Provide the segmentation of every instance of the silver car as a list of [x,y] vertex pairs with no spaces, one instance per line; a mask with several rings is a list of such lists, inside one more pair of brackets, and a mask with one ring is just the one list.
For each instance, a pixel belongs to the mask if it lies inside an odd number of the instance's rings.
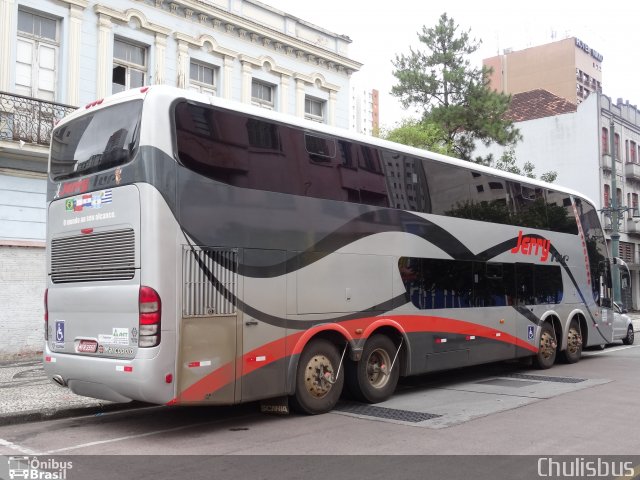
[[[632,345],[634,342],[634,330],[631,318],[626,314],[627,310],[624,309],[616,303],[614,303],[613,326],[613,341],[621,341],[626,345]],[[599,348],[604,349],[607,345],[603,344]]]

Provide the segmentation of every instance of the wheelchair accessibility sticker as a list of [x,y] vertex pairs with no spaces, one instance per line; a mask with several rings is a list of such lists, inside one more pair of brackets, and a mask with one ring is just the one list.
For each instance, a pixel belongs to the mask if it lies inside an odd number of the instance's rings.
[[534,336],[534,326],[530,325],[529,324],[527,332],[527,336],[528,340],[533,340]]
[[65,321],[63,320],[57,320],[55,323],[55,342],[58,343],[64,343],[65,331]]

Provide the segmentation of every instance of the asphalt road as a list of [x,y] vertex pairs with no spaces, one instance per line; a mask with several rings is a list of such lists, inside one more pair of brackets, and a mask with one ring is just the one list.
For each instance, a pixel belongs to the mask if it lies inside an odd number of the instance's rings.
[[318,416],[276,416],[261,414],[257,404],[228,407],[149,407],[94,416],[0,426],[0,455],[74,460],[76,470],[69,470],[66,479],[90,478],[327,478],[362,478],[365,472],[369,478],[387,478],[391,471],[399,478],[481,478],[505,478],[533,478],[542,456],[566,457],[581,469],[590,458],[617,458],[640,474],[640,345],[625,347],[620,344],[601,351],[587,351],[580,362],[573,365],[558,364],[546,371],[532,370],[519,364],[497,364],[403,380],[395,397],[371,410],[344,402],[337,411]]

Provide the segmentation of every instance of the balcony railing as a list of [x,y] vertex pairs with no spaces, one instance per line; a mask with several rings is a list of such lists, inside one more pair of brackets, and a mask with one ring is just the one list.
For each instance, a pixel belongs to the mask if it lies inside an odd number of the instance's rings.
[[10,140],[46,146],[50,144],[52,130],[56,123],[66,115],[74,111],[77,107],[56,103],[4,92],[0,92],[0,140]]

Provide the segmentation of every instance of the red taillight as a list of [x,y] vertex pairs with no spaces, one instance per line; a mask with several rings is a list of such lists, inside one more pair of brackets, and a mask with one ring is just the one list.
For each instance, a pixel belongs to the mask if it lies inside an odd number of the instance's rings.
[[139,347],[147,348],[156,346],[160,343],[161,309],[161,300],[157,292],[150,287],[145,286],[141,286],[139,292]]
[[44,335],[45,341],[48,341],[48,289],[45,289],[44,298]]

